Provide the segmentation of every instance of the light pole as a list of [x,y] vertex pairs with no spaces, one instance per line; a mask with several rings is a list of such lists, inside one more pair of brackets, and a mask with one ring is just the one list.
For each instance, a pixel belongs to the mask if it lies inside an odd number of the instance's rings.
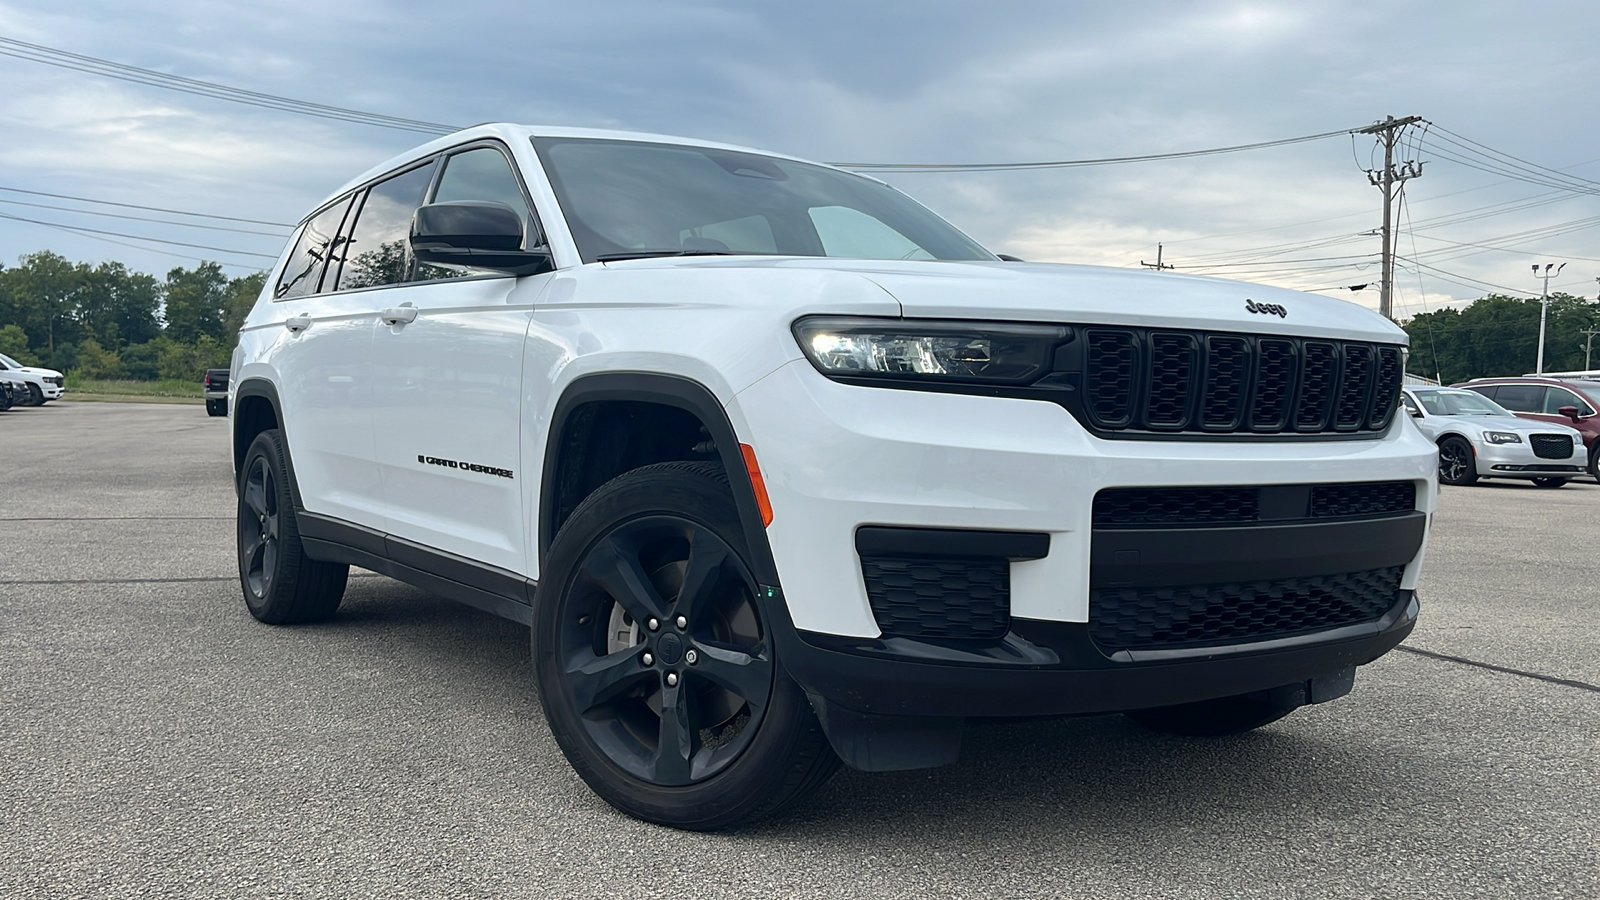
[[1558,265],[1553,263],[1544,264],[1542,273],[1539,264],[1532,264],[1532,269],[1535,276],[1543,278],[1538,346],[1536,364],[1536,375],[1543,375],[1543,365],[1548,298],[1548,283],[1552,274],[1558,275],[1564,267],[1564,262]]

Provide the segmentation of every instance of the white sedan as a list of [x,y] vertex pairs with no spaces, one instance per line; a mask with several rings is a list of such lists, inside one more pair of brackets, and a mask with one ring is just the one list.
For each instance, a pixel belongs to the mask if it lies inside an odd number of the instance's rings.
[[1522,419],[1473,390],[1408,385],[1401,398],[1416,426],[1439,446],[1439,479],[1445,484],[1467,485],[1488,477],[1530,479],[1537,487],[1559,487],[1584,471],[1585,459],[1581,433],[1560,424]]

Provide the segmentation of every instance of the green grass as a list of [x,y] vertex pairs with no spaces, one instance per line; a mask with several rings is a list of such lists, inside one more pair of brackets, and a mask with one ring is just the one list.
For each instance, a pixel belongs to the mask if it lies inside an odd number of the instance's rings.
[[66,385],[65,399],[131,398],[167,398],[201,400],[203,396],[203,387],[199,382],[175,379],[152,381],[112,380],[69,378]]

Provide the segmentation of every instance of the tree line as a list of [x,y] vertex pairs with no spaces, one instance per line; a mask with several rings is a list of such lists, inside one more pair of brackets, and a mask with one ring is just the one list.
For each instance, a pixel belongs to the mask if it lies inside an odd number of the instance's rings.
[[[1448,307],[1416,315],[1401,324],[1410,337],[1411,352],[1408,371],[1450,384],[1472,378],[1528,374],[1536,370],[1540,309],[1540,300],[1492,294],[1461,308]],[[1600,332],[1591,337],[1583,332],[1600,329],[1600,303],[1561,292],[1550,296],[1547,318],[1544,360],[1544,371],[1569,371],[1600,367]],[[1586,362],[1586,346],[1593,350]]]
[[105,262],[92,266],[46,250],[21,256],[16,266],[0,266],[0,352],[28,365],[39,365],[91,379],[199,379],[206,368],[228,366],[240,326],[262,290],[265,272],[229,278],[215,262],[203,262],[192,268],[176,267],[167,272],[164,281],[129,269],[121,262]]

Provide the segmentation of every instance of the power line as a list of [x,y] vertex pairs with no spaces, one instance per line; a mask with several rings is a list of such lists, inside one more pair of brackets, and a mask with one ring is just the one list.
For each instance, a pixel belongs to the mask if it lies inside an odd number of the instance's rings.
[[262,236],[282,239],[284,234],[233,228],[224,226],[184,222],[174,220],[114,213],[0,198],[0,204],[4,204],[96,216],[198,229]]
[[0,55],[174,91],[320,118],[437,135],[460,130],[455,126],[366,112],[262,93],[160,72],[8,38],[0,37]]
[[1209,149],[1131,156],[1032,162],[986,163],[830,163],[839,168],[868,171],[892,171],[912,173],[937,173],[1050,169],[1081,167],[1189,158],[1246,151],[1309,142],[1352,133],[1355,129],[1343,129],[1311,135]]
[[0,191],[67,200],[102,205],[166,213],[194,217],[286,228],[294,228],[293,224],[210,214],[97,199],[0,186]]
[[268,254],[175,241],[111,231],[74,226],[0,213],[0,219],[5,219],[87,234],[106,235],[175,246],[206,250],[243,256],[249,256],[275,260],[277,256],[273,254]]

